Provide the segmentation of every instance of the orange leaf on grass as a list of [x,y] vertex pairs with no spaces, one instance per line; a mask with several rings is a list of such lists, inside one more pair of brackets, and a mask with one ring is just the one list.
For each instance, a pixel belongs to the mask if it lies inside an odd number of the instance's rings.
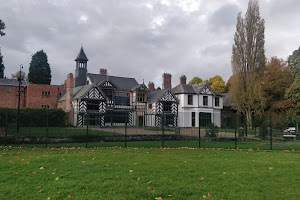
[[203,176],[201,179],[200,177],[200,181],[204,180]]
[[69,194],[68,197],[69,198],[73,197]]

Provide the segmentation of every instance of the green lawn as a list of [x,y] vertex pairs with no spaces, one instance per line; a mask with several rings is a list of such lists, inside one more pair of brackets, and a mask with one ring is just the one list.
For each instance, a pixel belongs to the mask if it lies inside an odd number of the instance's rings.
[[249,151],[182,149],[106,148],[102,149],[50,149],[28,148],[0,148],[0,199],[107,199],[154,199],[158,197],[165,199],[203,199],[207,198],[216,199],[300,199],[300,183],[299,152],[281,152]]

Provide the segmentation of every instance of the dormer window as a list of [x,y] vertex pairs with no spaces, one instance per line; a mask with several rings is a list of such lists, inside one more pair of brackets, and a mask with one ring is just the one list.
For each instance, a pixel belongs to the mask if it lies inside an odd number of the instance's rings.
[[137,93],[137,102],[145,102],[145,94],[143,93]]
[[220,98],[219,97],[215,97],[215,106],[218,107],[220,106]]
[[203,96],[203,104],[204,106],[208,106],[208,96]]

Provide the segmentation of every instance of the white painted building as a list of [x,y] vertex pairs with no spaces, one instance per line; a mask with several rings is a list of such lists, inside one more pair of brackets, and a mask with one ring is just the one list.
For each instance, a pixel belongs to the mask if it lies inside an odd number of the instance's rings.
[[172,93],[179,99],[178,112],[178,127],[199,127],[199,121],[201,126],[205,126],[210,123],[214,123],[216,125],[220,127],[221,125],[221,111],[223,108],[223,95],[214,91],[207,83],[203,83],[199,84],[195,84],[191,85],[184,84],[180,84],[172,89]]

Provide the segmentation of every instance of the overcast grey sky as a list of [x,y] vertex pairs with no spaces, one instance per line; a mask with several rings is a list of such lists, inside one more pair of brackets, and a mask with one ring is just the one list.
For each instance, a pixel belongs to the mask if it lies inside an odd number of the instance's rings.
[[[52,72],[52,84],[62,84],[69,72],[75,73],[75,60],[82,43],[88,59],[88,73],[98,73],[100,68],[106,68],[109,74],[116,76],[134,77],[139,83],[153,81],[156,87],[161,85],[163,72],[172,73],[172,86],[178,85],[180,74],[186,74],[188,81],[195,76],[206,79],[219,74],[226,81],[232,74],[230,62],[237,15],[241,10],[244,16],[247,8],[248,0],[100,0],[0,0],[0,17],[6,24],[6,35],[0,38],[0,44],[4,58],[5,70],[5,75],[10,78],[10,74],[17,71],[22,63],[27,74],[32,55],[37,51],[42,49],[47,53]],[[275,56],[284,59],[300,46],[300,28],[299,24],[300,14],[300,0],[260,0],[260,15],[266,22],[265,26],[266,54],[268,58]]]

